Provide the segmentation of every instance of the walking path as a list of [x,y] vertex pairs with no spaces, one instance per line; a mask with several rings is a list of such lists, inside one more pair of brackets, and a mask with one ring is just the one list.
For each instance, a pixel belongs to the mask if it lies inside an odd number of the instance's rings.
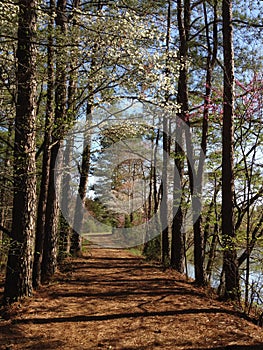
[[0,319],[0,349],[71,350],[97,349],[108,350],[183,349],[191,350],[200,349],[239,349],[263,350],[263,330],[244,319],[231,307],[221,303],[209,296],[207,291],[195,287],[182,276],[170,270],[163,272],[161,268],[148,263],[124,250],[102,249],[93,249],[92,254],[66,262],[62,270],[49,285],[44,287],[21,305],[17,304],[12,307],[10,319]]

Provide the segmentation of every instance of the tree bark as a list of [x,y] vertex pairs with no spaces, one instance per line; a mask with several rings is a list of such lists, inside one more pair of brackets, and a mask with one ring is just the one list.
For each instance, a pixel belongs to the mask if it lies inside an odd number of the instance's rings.
[[84,133],[84,138],[82,158],[82,162],[80,172],[80,179],[77,198],[76,203],[74,219],[74,228],[73,233],[71,239],[71,245],[70,250],[71,254],[77,256],[81,254],[82,242],[81,238],[81,234],[84,212],[86,194],[88,183],[88,179],[90,166],[91,144],[91,138],[90,134],[91,130],[90,129],[92,121],[92,106],[89,102],[87,106],[86,125]]
[[52,277],[56,270],[57,265],[58,241],[59,207],[58,199],[56,193],[59,193],[61,184],[61,176],[56,177],[56,169],[59,169],[62,165],[62,161],[60,153],[60,149],[63,136],[67,121],[66,118],[66,105],[67,101],[66,70],[65,53],[63,47],[63,36],[66,32],[67,19],[66,14],[66,0],[58,0],[56,11],[56,26],[58,30],[58,41],[61,45],[58,45],[56,60],[56,79],[55,83],[56,87],[55,94],[55,108],[54,127],[52,133],[52,144],[50,158],[50,171],[48,192],[47,203],[48,203],[46,213],[44,246],[42,263],[41,280],[43,283],[48,281]]
[[[62,181],[62,214],[60,220],[60,227],[59,250],[59,258],[62,259],[70,253],[71,247],[72,228],[63,216],[68,217],[69,215],[71,204],[69,199],[71,190],[71,175],[68,171],[64,171]],[[73,31],[74,37],[74,47],[72,49],[70,61],[70,74],[68,90],[68,101],[67,112],[70,122],[73,122],[76,118],[76,100],[78,79],[77,74],[78,57],[79,35],[78,31]],[[65,170],[71,164],[74,142],[73,137],[67,138],[67,143],[64,155],[64,162]],[[74,16],[80,4],[80,0],[74,0],[72,6],[72,28],[75,29],[77,28],[76,24],[76,20]]]
[[[192,195],[192,205],[194,218],[193,219],[194,223],[193,227],[194,231],[194,249],[195,273],[196,283],[200,285],[206,284],[206,277],[204,264],[205,256],[205,240],[204,233],[202,229],[202,201],[203,183],[204,169],[207,150],[208,125],[209,113],[210,99],[212,88],[212,73],[216,61],[218,44],[217,25],[217,2],[215,2],[214,7],[213,41],[213,49],[211,48],[209,28],[206,6],[206,2],[204,0],[203,5],[206,33],[207,48],[208,50],[206,66],[206,87],[204,103],[204,108],[202,126],[202,130],[201,151],[199,157],[197,175],[195,179],[195,188]],[[197,216],[195,218],[195,211]]]
[[32,273],[33,255],[35,232],[36,206],[36,173],[35,152],[36,140],[35,142],[36,119],[36,50],[35,45],[36,19],[36,7],[37,5],[35,0],[21,0],[18,2],[19,8],[18,39],[18,44],[16,53],[17,61],[17,70],[16,74],[17,86],[17,94],[15,124],[14,167],[14,191],[12,221],[12,231],[13,239],[8,256],[4,294],[4,304],[10,304],[26,296],[30,296],[32,292]]
[[219,185],[218,185],[215,180],[215,187],[213,199],[210,204],[210,206],[207,215],[207,219],[204,230],[205,240],[205,247],[207,240],[208,236],[208,232],[210,224],[210,217],[212,214],[213,209],[215,217],[214,219],[213,230],[212,239],[209,252],[208,253],[208,258],[206,268],[206,272],[208,279],[209,284],[211,282],[213,265],[216,254],[216,250],[218,241],[219,233],[219,217],[217,209],[217,197],[219,190]]
[[[162,197],[160,209],[160,217],[162,228],[162,264],[167,267],[170,263],[169,235],[168,212],[168,168],[169,144],[169,118],[166,114],[163,117],[163,155],[162,178]],[[167,19],[166,42],[166,54],[168,60],[170,42],[171,28],[171,1],[169,0],[167,2],[168,7],[167,10]],[[167,64],[165,73],[168,77],[170,73],[168,66]],[[168,103],[170,98],[168,94],[165,97],[165,102]]]
[[69,137],[66,142],[65,150],[63,160],[63,167],[64,169],[62,178],[61,191],[62,200],[61,201],[61,212],[60,221],[59,244],[59,252],[58,257],[60,261],[70,254],[70,241],[72,229],[66,219],[69,215],[71,202],[70,204],[71,183],[70,185],[71,179],[71,174],[67,168],[71,163],[72,159],[73,141],[72,137]]
[[[7,222],[9,217],[10,208],[12,204],[13,194],[11,188],[12,188],[12,184],[8,177],[8,175],[11,164],[12,148],[7,144],[3,161],[3,168],[1,172],[0,183],[1,183],[0,196],[0,265],[5,256],[4,245],[3,247],[4,239],[4,235],[7,231],[11,229]],[[10,144],[12,136],[13,122],[9,120],[8,131],[8,143]]]
[[223,0],[222,5],[223,29],[224,69],[224,88],[223,111],[222,153],[222,234],[224,245],[223,268],[225,275],[225,288],[224,297],[227,299],[231,299],[235,300],[239,298],[239,276],[236,249],[235,238],[236,237],[234,225],[234,182],[233,147],[234,141],[233,132],[234,110],[234,62],[233,39],[232,14],[232,0]]
[[36,230],[36,237],[33,270],[33,287],[37,290],[41,283],[41,267],[43,256],[43,252],[45,232],[46,211],[50,171],[50,159],[51,155],[50,150],[51,142],[52,124],[54,117],[54,107],[53,109],[54,101],[54,47],[53,38],[54,22],[53,15],[55,12],[55,0],[50,0],[50,14],[49,27],[48,48],[47,69],[48,73],[47,92],[46,118],[45,125],[45,132],[43,146],[42,173],[38,203]]
[[170,263],[169,250],[169,244],[168,221],[168,166],[168,140],[167,119],[165,115],[163,118],[163,156],[162,179],[162,196],[160,210],[160,217],[162,228],[162,263],[165,267]]
[[151,167],[150,178],[151,176],[150,183],[151,188],[149,195],[148,217],[150,220],[153,214],[155,223],[154,232],[154,236],[157,236],[153,239],[149,238],[153,236],[152,232],[148,232],[148,227],[146,234],[146,242],[144,243],[143,254],[147,257],[152,258],[158,261],[161,254],[161,244],[160,240],[161,236],[160,234],[161,232],[160,219],[158,214],[159,202],[157,176],[156,167],[157,169],[157,152],[159,144],[160,138],[160,129],[158,129],[155,139],[155,141],[153,136],[152,143],[153,150],[152,157]]
[[187,73],[188,46],[190,19],[190,4],[189,0],[184,1],[178,0],[177,3],[177,16],[180,42],[179,49],[179,54],[181,66],[179,74],[178,85],[177,101],[181,108],[180,112],[178,113],[176,127],[175,161],[175,167],[179,173],[179,178],[174,177],[174,210],[178,210],[173,215],[171,248],[171,266],[181,273],[184,271],[184,258],[185,260],[184,248],[183,214],[181,198],[178,198],[178,189],[182,189],[183,176],[184,170],[184,161],[185,155],[182,149],[183,141],[183,136],[184,129],[183,124],[188,118],[188,85]]
[[185,157],[184,152],[181,147],[183,143],[183,135],[180,129],[180,121],[181,120],[177,121],[176,132],[175,155],[174,165],[178,172],[178,176],[176,171],[174,172],[173,203],[173,219],[172,226],[171,249],[171,267],[181,273],[184,273],[185,251],[185,234],[183,230],[183,219],[182,200],[181,191],[183,187],[184,158]]
[[[90,166],[91,146],[91,127],[92,123],[93,99],[93,86],[89,84],[88,89],[89,96],[86,111],[86,124],[84,133],[84,137],[82,159],[81,167],[80,172],[80,178],[78,190],[78,194],[76,202],[74,219],[73,232],[71,237],[70,250],[71,254],[76,256],[81,255],[82,243],[81,233],[83,221],[85,206],[86,191],[87,191]],[[96,10],[98,11],[102,10],[104,4],[99,0],[96,5]],[[95,63],[94,59],[91,62],[91,72],[93,71],[96,61]],[[97,44],[95,43],[93,50],[94,58],[97,49]],[[78,4],[78,0],[76,0],[75,6]]]

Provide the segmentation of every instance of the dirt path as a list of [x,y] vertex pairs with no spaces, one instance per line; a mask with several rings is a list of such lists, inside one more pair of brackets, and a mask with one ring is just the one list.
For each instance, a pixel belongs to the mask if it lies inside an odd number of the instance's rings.
[[94,249],[91,256],[81,259],[76,259],[65,265],[64,271],[58,274],[53,282],[36,293],[32,299],[13,307],[13,314],[10,320],[0,319],[0,349],[59,349],[63,350],[106,349],[140,350],[149,349],[230,349],[263,349],[263,333],[262,329],[239,317],[234,310],[209,297],[201,290],[196,288],[179,275],[170,271],[163,272],[159,267],[151,265],[125,251]]

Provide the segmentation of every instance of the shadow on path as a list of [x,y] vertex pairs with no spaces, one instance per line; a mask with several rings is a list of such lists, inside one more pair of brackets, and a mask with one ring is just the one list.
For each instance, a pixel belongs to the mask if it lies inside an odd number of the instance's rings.
[[197,314],[224,314],[229,315],[242,316],[236,312],[228,310],[216,308],[210,308],[208,309],[195,309],[177,310],[149,312],[139,312],[116,314],[98,315],[86,316],[82,315],[69,317],[46,318],[34,318],[22,319],[14,320],[14,323],[19,324],[27,324],[31,323],[36,324],[59,323],[70,322],[81,322],[104,321],[113,320],[127,318],[150,317],[164,317],[180,315]]
[[182,275],[170,270],[163,271],[160,266],[152,265],[124,250],[93,249],[87,257],[67,260],[50,285],[44,286],[36,293],[33,298],[18,306],[16,313],[11,320],[0,320],[0,349],[23,349],[88,350],[178,350],[225,350],[263,350],[263,339],[262,330],[251,323],[231,306],[222,303],[208,295],[208,291],[195,287],[191,281],[187,281]]

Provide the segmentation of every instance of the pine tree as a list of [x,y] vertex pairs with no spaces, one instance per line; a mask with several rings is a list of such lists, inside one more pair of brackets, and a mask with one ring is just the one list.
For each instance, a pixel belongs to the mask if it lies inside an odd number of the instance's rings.
[[14,302],[32,293],[32,269],[35,231],[36,205],[36,174],[35,151],[36,109],[36,83],[35,79],[36,69],[36,55],[35,44],[36,20],[36,0],[21,0],[18,2],[19,8],[18,41],[16,54],[17,60],[17,71],[16,75],[17,83],[17,96],[15,126],[14,163],[14,190],[12,224],[12,239],[11,246],[9,250],[4,295],[4,302],[7,304]]

